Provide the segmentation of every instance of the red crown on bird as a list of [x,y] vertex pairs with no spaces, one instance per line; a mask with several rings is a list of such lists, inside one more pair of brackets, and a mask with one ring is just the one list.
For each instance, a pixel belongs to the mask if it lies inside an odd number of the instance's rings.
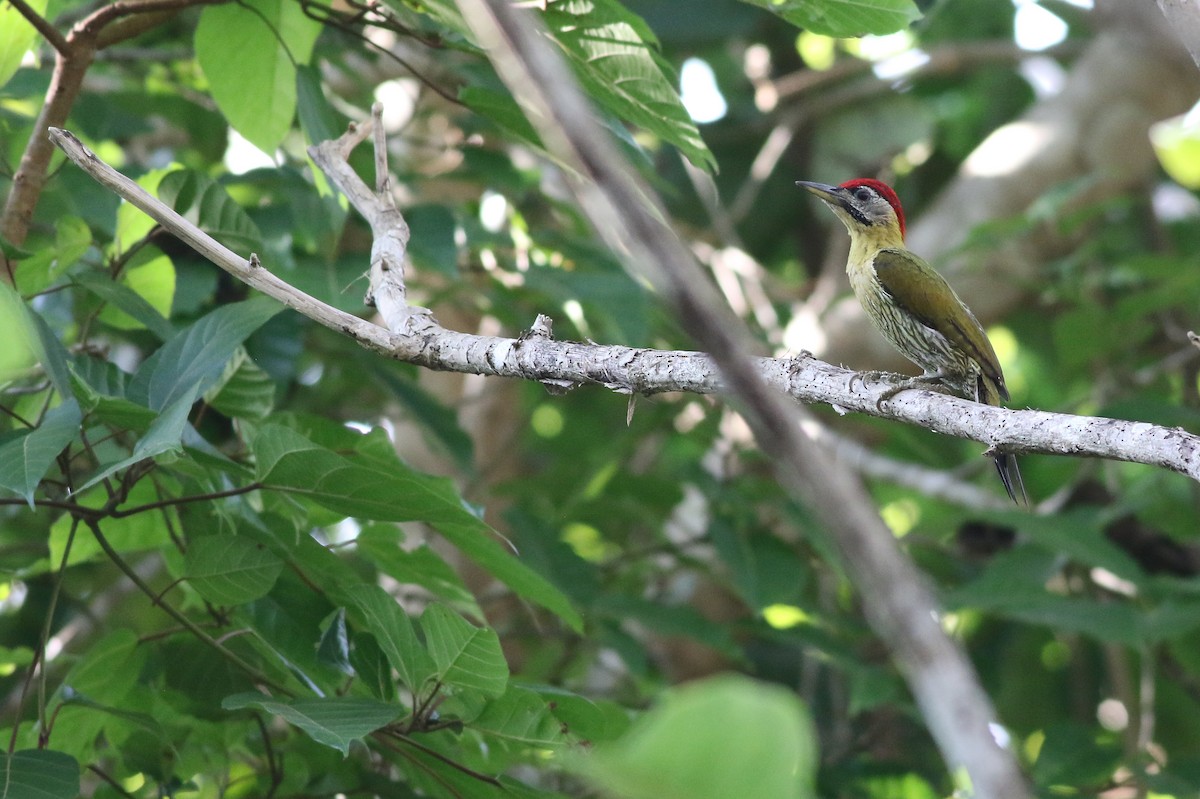
[[905,215],[898,197],[894,190],[888,185],[878,180],[866,178],[859,178],[845,182],[838,188],[853,189],[864,185],[872,189],[889,202],[896,214],[898,220],[901,236],[905,236],[906,226]]

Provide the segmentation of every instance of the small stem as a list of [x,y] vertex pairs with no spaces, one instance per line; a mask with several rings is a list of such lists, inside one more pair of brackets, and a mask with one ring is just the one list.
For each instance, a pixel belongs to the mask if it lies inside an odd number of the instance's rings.
[[108,515],[114,518],[122,518],[153,510],[197,502],[203,502],[245,494],[262,489],[263,485],[257,481],[241,487],[199,495],[165,499],[125,509],[111,511]]

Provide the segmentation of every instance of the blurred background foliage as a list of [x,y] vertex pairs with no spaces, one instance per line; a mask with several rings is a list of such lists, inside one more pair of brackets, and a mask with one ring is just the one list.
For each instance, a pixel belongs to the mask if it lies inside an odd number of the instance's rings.
[[[43,744],[72,762],[7,759],[8,775],[78,772],[89,795],[316,796],[734,795],[694,770],[720,756],[706,724],[741,743],[725,765],[750,795],[823,797],[944,797],[953,788],[902,681],[869,631],[813,517],[783,496],[737,415],[712,398],[664,394],[635,401],[588,387],[559,397],[534,384],[431,373],[380,358],[288,311],[227,342],[231,355],[170,441],[149,420],[162,411],[130,388],[152,352],[251,293],[57,156],[29,227],[3,242],[12,285],[2,323],[17,341],[27,307],[42,320],[42,341],[0,356],[5,500],[0,510],[0,692],[10,753]],[[690,346],[647,289],[600,246],[450,3],[248,2],[182,9],[96,55],[66,124],[94,150],[233,248],[326,303],[361,314],[371,235],[314,170],[304,151],[383,102],[396,193],[412,230],[409,293],[450,329],[515,337],[541,312],[554,316],[556,337],[673,350]],[[992,133],[1055,98],[1112,20],[1083,0],[893,2],[561,1],[543,15],[630,160],[664,196],[677,228],[770,353],[837,351],[855,368],[905,367],[864,357],[853,334],[827,341],[821,319],[845,293],[843,233],[793,182],[875,176],[893,182],[917,225]],[[835,449],[857,458],[884,519],[941,592],[947,628],[966,645],[999,712],[997,732],[1020,757],[1039,795],[1190,796],[1200,793],[1200,595],[1197,486],[1182,476],[1143,466],[1038,456],[1021,460],[1035,514],[1007,507],[980,447],[898,424],[819,410]],[[1014,405],[1200,428],[1199,351],[1186,340],[1200,302],[1194,123],[1182,116],[1143,127],[1161,162],[1116,193],[1090,194],[1100,172],[1057,181],[1024,208],[957,231],[966,254],[1050,229],[1072,242],[1014,274],[1018,299],[985,319],[1009,376]],[[261,471],[266,451],[296,454],[311,479],[333,474],[305,458],[291,433],[360,467],[443,476],[441,513],[460,498],[481,521],[468,535],[503,536],[546,587],[504,570],[500,554],[464,557],[425,523],[290,495],[284,474]],[[131,508],[196,496],[196,501],[103,520],[113,550],[163,597],[272,678],[302,693],[396,703],[396,717],[424,724],[350,746],[370,730],[302,720],[246,692],[263,686],[133,590],[114,558],[93,545],[68,492],[117,464],[81,503]],[[49,88],[53,53],[43,40],[20,41],[14,8],[0,8],[9,54],[0,53],[0,192],[8,194]],[[384,585],[414,618],[420,647],[467,641],[494,662],[464,674],[439,666],[440,683],[425,695],[405,680],[423,665],[393,659],[361,593],[332,591],[355,582]],[[680,693],[646,717],[668,687],[728,670],[789,688],[812,717],[748,683],[716,682],[709,694]],[[27,427],[58,423],[69,451],[27,482]],[[30,362],[49,330],[76,378],[69,392]],[[31,4],[62,33],[92,9],[69,0]],[[637,728],[589,767],[574,764],[575,752],[620,736],[631,722]],[[73,394],[87,415],[81,436],[77,416],[49,414]],[[367,430],[385,431],[395,454],[386,459]],[[350,501],[356,486],[330,479],[329,494]],[[148,439],[158,463],[126,461]],[[256,481],[282,489],[222,498]],[[42,680],[51,730],[36,725]],[[753,735],[785,746],[740,749]],[[370,153],[360,149],[353,163],[370,175]],[[67,541],[80,548],[59,572]],[[29,680],[44,645],[46,669]]]

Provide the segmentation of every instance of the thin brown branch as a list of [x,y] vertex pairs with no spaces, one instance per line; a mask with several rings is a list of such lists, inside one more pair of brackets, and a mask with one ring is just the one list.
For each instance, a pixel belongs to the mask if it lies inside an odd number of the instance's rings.
[[[98,50],[141,33],[179,11],[192,6],[226,2],[230,0],[118,0],[101,7],[75,25],[67,35],[56,34],[52,40],[57,56],[49,87],[14,176],[13,183],[0,218],[0,234],[13,245],[20,246],[26,240],[35,209],[47,179],[53,147],[45,135],[49,129],[64,124],[81,91],[84,78]],[[13,283],[14,265],[4,257],[5,277],[9,283]]]
[[112,518],[121,518],[134,515],[152,510],[199,502],[205,502],[244,494],[259,490],[263,487],[261,483],[255,482],[236,488],[204,494],[185,496],[165,499],[119,510],[113,510],[106,515]]
[[86,517],[83,521],[91,531],[98,544],[112,563],[144,594],[157,606],[200,641],[213,649],[230,663],[244,672],[257,682],[288,697],[293,693],[285,687],[277,683],[268,676],[217,641],[197,624],[170,604],[162,600],[112,546],[101,529],[99,520]]

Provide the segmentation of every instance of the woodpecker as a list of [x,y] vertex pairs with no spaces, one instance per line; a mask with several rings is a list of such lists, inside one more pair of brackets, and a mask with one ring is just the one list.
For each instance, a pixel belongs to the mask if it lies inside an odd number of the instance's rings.
[[[888,391],[883,400],[902,390],[939,382],[961,397],[996,406],[1009,397],[998,359],[984,329],[948,283],[933,267],[905,247],[905,215],[896,193],[885,183],[871,179],[854,179],[837,186],[799,180],[796,184],[820,198],[845,225],[852,239],[846,268],[852,289],[867,314],[882,335],[906,357],[924,370],[924,374]],[[1015,456],[1001,452],[994,459],[1008,496],[1020,505],[1028,503]]]

